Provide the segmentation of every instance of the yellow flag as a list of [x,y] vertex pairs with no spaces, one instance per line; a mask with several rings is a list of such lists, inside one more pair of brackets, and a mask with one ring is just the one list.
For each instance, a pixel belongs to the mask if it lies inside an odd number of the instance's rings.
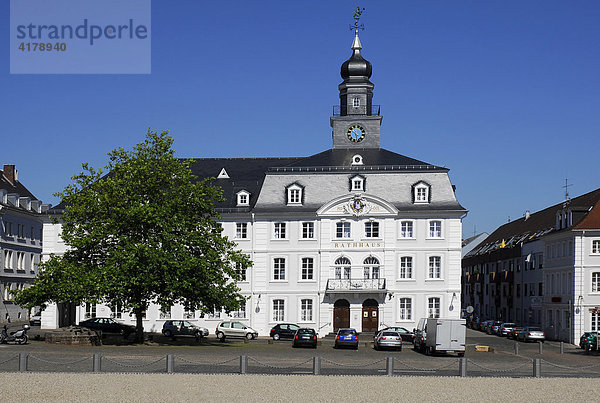
[[504,248],[506,244],[505,245],[505,240],[503,239],[500,247],[503,248]]

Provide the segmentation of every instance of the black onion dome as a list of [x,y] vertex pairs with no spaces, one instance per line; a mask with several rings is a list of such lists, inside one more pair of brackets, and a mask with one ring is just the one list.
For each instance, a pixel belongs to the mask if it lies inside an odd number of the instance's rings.
[[362,48],[360,41],[358,37],[358,33],[356,33],[354,41],[352,46],[353,52],[352,56],[346,61],[342,64],[340,73],[342,78],[345,80],[352,76],[365,76],[368,78],[370,78],[372,74],[372,66],[370,62],[363,58],[360,53],[360,49]]

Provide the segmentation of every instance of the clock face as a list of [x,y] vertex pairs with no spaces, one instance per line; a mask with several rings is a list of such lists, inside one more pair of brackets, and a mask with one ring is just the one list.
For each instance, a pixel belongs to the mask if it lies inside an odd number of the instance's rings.
[[350,126],[347,133],[348,137],[349,140],[353,142],[360,142],[364,139],[366,134],[366,130],[360,125],[359,124],[355,124],[351,126]]

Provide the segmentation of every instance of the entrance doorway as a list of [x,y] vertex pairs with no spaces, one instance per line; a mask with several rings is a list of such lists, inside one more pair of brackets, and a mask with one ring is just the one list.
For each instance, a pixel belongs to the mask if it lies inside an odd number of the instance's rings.
[[378,302],[373,299],[368,299],[363,302],[362,315],[362,332],[374,332],[378,330]]
[[334,321],[333,319],[334,332],[341,328],[346,328],[350,327],[350,305],[348,301],[344,299],[339,299],[334,304]]

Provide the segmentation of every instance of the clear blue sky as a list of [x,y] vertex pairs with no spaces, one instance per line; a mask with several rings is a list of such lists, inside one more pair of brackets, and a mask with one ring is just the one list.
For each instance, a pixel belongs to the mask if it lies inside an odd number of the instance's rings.
[[[330,107],[338,102],[339,67],[351,55],[352,32],[348,30],[357,2],[343,1],[231,1],[225,2],[153,0],[152,9],[152,75],[9,75],[9,9],[7,0],[0,2],[4,40],[0,42],[2,69],[0,76],[0,163],[16,163],[20,180],[43,202],[59,203],[52,193],[62,190],[85,161],[98,168],[107,164],[106,153],[119,146],[128,148],[142,140],[147,129],[170,130],[175,139],[174,147],[179,157],[237,157],[306,156],[331,148]],[[565,178],[569,178],[572,197],[599,188],[600,70],[600,1],[589,1],[449,1],[365,1],[357,4],[366,8],[362,21],[367,28],[361,35],[363,54],[373,65],[374,103],[383,105],[382,148],[448,168],[460,202],[470,211],[463,226],[463,235],[492,230],[508,220],[521,217],[526,210],[536,211],[563,200]]]

